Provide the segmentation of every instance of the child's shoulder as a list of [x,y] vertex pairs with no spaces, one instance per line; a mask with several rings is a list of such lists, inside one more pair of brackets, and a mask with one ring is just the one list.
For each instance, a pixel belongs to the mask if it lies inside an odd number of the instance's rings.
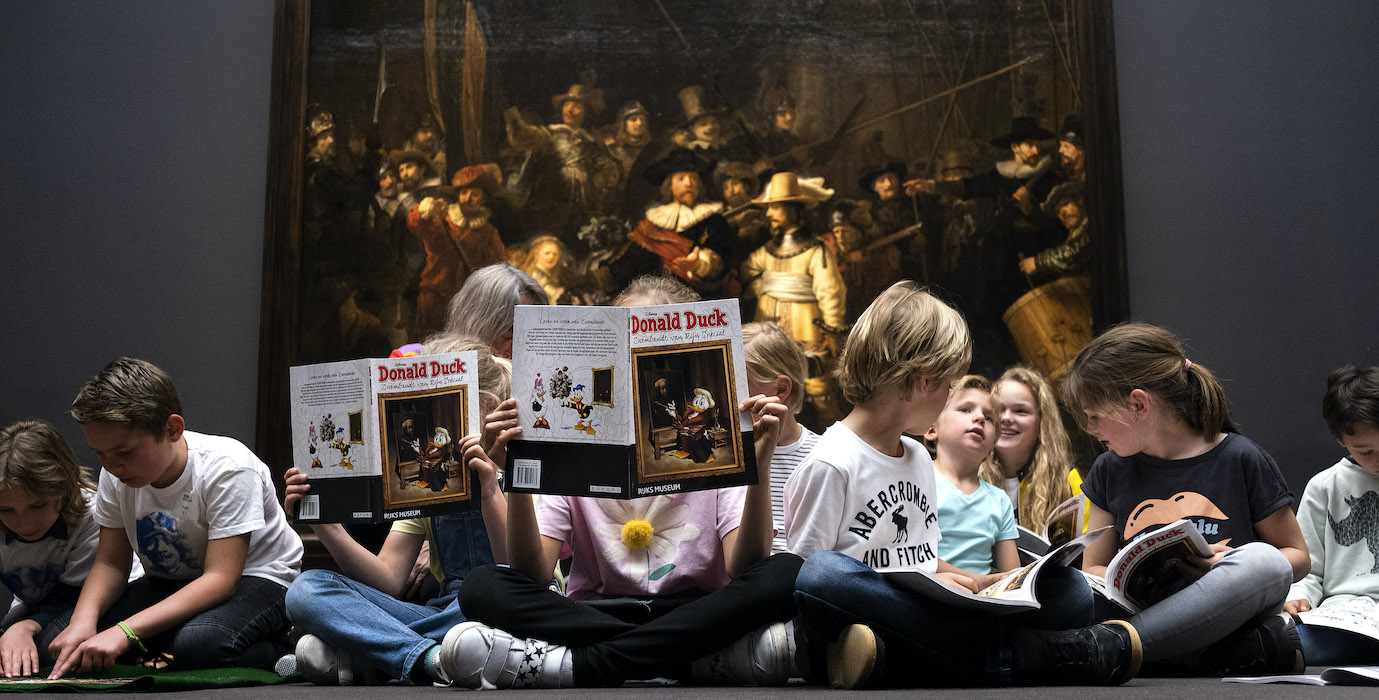
[[1342,457],[1339,461],[1314,475],[1307,481],[1307,490],[1328,489],[1339,482],[1359,483],[1371,488],[1379,482],[1379,476],[1366,470],[1346,457]]

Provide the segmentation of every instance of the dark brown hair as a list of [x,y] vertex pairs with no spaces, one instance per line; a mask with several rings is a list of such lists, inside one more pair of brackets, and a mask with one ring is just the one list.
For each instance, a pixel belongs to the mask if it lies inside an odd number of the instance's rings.
[[1085,411],[1124,406],[1133,389],[1141,389],[1163,402],[1194,431],[1212,440],[1220,432],[1234,432],[1225,391],[1209,369],[1187,358],[1177,337],[1165,329],[1143,323],[1125,323],[1113,327],[1094,339],[1080,352],[1063,381],[1062,396],[1069,409],[1082,427],[1086,427]]
[[170,416],[182,413],[182,407],[176,389],[167,373],[151,363],[136,358],[122,357],[107,364],[102,371],[84,385],[73,402],[70,413],[80,423],[104,422],[120,425],[127,429],[143,431],[158,436],[163,434]]
[[1332,372],[1327,380],[1327,389],[1322,402],[1322,412],[1328,428],[1334,438],[1339,441],[1346,435],[1353,435],[1357,425],[1369,424],[1379,427],[1379,367],[1361,368],[1354,364],[1348,364]]
[[88,508],[82,490],[95,491],[95,485],[79,464],[71,448],[52,424],[41,420],[24,420],[0,430],[0,489],[20,487],[39,498],[55,501],[59,514],[71,525],[75,525]]

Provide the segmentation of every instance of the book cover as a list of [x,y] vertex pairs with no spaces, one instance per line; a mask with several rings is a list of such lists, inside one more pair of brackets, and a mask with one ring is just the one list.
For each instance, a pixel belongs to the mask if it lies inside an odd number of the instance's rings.
[[750,415],[736,409],[747,393],[738,303],[732,299],[650,307],[519,306],[514,325],[513,384],[524,434],[509,444],[507,491],[626,498],[756,483]]
[[290,372],[294,463],[311,481],[311,492],[301,502],[294,517],[304,522],[360,523],[419,517],[477,507],[476,482],[461,462],[457,450],[463,436],[479,432],[476,354],[470,351],[417,357],[353,360],[292,367]]

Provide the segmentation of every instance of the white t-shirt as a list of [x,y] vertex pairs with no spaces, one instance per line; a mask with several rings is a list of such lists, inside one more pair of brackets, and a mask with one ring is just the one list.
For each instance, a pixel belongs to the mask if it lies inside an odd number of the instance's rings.
[[772,544],[772,554],[787,552],[786,533],[784,521],[784,491],[786,483],[797,467],[809,456],[820,436],[801,425],[802,434],[799,439],[789,444],[777,446],[771,463],[770,484],[774,533]]
[[70,525],[60,516],[46,536],[34,542],[25,542],[8,531],[3,533],[3,542],[0,546],[0,579],[16,599],[32,605],[42,602],[58,583],[78,588],[82,585],[94,561],[100,530],[92,518],[89,510],[95,497],[95,491],[85,491],[84,495],[89,509],[76,525]]
[[188,452],[187,466],[177,480],[166,488],[130,488],[102,470],[93,517],[100,526],[124,529],[147,575],[175,579],[195,579],[203,573],[207,541],[251,533],[243,575],[261,577],[288,587],[300,570],[303,548],[300,538],[289,526],[279,505],[269,469],[245,446],[234,439],[184,431]]
[[932,461],[923,446],[911,438],[901,437],[902,457],[892,457],[874,449],[841,423],[836,423],[821,436],[811,454],[787,481],[785,497],[785,522],[789,551],[804,558],[824,549],[841,552],[875,568],[904,568],[936,571],[940,536],[935,495],[935,475]]
[[979,479],[978,488],[971,494],[965,494],[943,475],[936,472],[939,524],[944,536],[938,552],[942,560],[957,567],[979,574],[989,574],[995,570],[994,550],[995,542],[1018,539],[1018,533],[1014,510],[1011,502],[1002,489]]

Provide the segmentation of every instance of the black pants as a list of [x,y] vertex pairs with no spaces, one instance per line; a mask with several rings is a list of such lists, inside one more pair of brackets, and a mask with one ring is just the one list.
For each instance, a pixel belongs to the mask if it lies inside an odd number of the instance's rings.
[[727,646],[763,625],[790,620],[795,614],[793,595],[795,579],[803,561],[794,555],[780,554],[758,561],[720,589],[711,593],[690,593],[637,600],[621,599],[585,603],[571,600],[548,589],[546,581],[534,581],[525,574],[506,567],[488,566],[470,571],[460,589],[461,609],[467,619],[479,621],[517,636],[533,638],[572,648],[573,674],[576,687],[616,686],[624,681],[662,677],[688,679],[690,662]]
[[[276,661],[287,651],[286,635],[289,625],[284,603],[286,588],[275,582],[255,576],[241,576],[232,595],[226,602],[196,615],[168,631],[141,640],[152,652],[167,651],[173,655],[173,667],[179,670],[222,667],[248,667],[272,669]],[[98,622],[97,629],[101,631],[165,599],[185,586],[191,580],[177,580],[146,576],[129,584],[125,591]],[[38,642],[41,649],[45,649],[70,621],[69,613],[48,627]],[[124,662],[138,654],[137,646],[131,644],[131,650],[120,661]]]

